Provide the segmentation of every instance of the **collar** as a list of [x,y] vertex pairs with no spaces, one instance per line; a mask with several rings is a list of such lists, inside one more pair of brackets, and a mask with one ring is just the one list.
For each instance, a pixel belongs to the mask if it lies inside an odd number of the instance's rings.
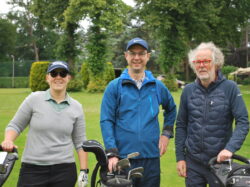
[[[147,70],[143,71],[145,72],[143,82],[155,82],[155,78],[151,72]],[[122,73],[120,77],[122,80],[129,80],[133,81],[133,80],[128,73],[128,69],[125,69]]]
[[[45,98],[46,101],[52,100],[55,101],[55,98],[54,100],[50,93],[50,89],[48,89],[47,91],[46,89]],[[61,103],[63,103],[64,102],[68,104],[69,106],[70,104],[70,98],[67,92],[65,98]]]
[[133,81],[137,82],[141,82],[141,84],[144,80],[146,76],[144,71],[143,77],[141,79],[137,80],[136,80],[132,78]]

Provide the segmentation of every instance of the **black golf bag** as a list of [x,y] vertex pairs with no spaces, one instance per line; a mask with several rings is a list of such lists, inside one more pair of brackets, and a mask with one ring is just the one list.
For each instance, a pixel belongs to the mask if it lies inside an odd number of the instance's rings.
[[[84,141],[82,147],[85,152],[90,152],[94,153],[96,157],[97,163],[91,177],[91,187],[94,187],[98,185],[98,184],[102,187],[132,187],[132,180],[128,179],[127,176],[120,174],[112,174],[108,173],[108,158],[105,151],[103,147],[100,143],[95,140],[86,140],[88,141]],[[100,179],[97,183],[96,181],[98,171],[100,176]]]
[[242,156],[237,155],[233,155],[231,159],[230,160],[219,163],[217,161],[217,157],[212,158],[209,162],[209,166],[212,172],[220,182],[222,187],[250,187],[250,160]]
[[5,182],[10,174],[14,166],[15,162],[18,158],[18,155],[17,150],[15,147],[11,153],[3,151],[2,147],[0,145],[0,186],[2,186]]

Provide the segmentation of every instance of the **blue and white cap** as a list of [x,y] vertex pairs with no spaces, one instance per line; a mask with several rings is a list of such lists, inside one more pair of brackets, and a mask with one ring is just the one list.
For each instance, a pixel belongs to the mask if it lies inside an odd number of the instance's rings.
[[126,52],[131,46],[136,45],[140,45],[146,49],[147,51],[149,49],[148,44],[145,40],[142,39],[137,37],[138,38],[134,38],[129,41],[126,48]]
[[47,72],[48,73],[49,73],[54,70],[57,69],[61,68],[59,69],[65,69],[68,73],[69,71],[69,67],[67,62],[61,61],[53,61],[55,62],[51,62],[48,67]]

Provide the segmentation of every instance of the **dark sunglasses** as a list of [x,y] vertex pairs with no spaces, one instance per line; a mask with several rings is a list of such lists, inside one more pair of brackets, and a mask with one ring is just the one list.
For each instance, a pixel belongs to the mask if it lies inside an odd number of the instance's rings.
[[51,77],[55,78],[56,77],[59,75],[60,77],[65,78],[67,76],[68,72],[66,71],[58,71],[60,72],[55,71],[51,71],[50,73]]

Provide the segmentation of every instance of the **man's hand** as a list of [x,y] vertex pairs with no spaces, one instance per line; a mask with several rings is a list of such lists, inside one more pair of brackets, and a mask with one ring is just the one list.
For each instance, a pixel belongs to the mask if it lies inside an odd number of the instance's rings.
[[186,177],[187,176],[186,173],[186,161],[182,160],[181,160],[177,162],[177,171],[179,176],[182,177]]
[[88,174],[84,171],[80,171],[80,173],[78,177],[78,187],[87,187],[88,181]]
[[163,135],[161,135],[159,141],[160,156],[162,156],[162,155],[166,153],[164,152],[166,152],[169,141],[169,138]]
[[217,156],[217,162],[222,162],[231,158],[233,154],[233,153],[225,149],[223,149]]
[[111,157],[110,159],[109,157],[108,168],[110,173],[111,173],[116,170],[116,165],[119,160],[117,157]]

